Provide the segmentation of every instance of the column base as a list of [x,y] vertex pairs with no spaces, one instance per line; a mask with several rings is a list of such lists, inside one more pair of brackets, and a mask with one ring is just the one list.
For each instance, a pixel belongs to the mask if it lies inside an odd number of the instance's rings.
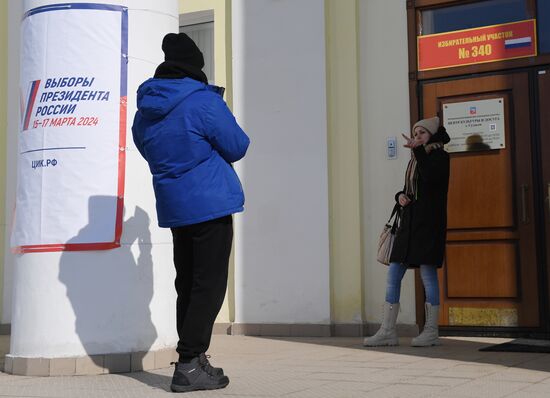
[[[4,372],[9,374],[27,376],[57,376],[90,375],[137,372],[169,367],[171,362],[178,361],[178,355],[174,348],[153,351],[118,354],[110,354],[63,358],[28,358],[5,355]],[[226,323],[219,323],[214,325],[213,334],[283,337],[360,337],[373,335],[380,328],[380,323],[346,324],[278,324]],[[419,330],[417,325],[403,324],[397,324],[397,330],[399,337],[413,337],[418,335]]]
[[93,375],[113,373],[125,373],[143,371],[169,367],[171,362],[178,361],[178,355],[175,349],[162,349],[156,351],[114,354],[95,355],[89,356],[61,358],[30,358],[13,356],[8,354],[5,358],[4,372],[9,374],[27,376],[62,376],[85,375]]

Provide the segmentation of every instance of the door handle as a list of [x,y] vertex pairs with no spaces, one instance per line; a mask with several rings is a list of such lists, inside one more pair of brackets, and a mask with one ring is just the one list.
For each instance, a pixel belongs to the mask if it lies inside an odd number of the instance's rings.
[[[521,222],[525,224],[529,223],[529,219],[527,213],[527,197],[528,185],[524,184],[523,183],[520,187],[521,193]],[[550,188],[550,183],[549,185],[549,190]]]
[[550,213],[550,182],[548,182],[547,185],[547,196],[545,200],[548,204],[549,215]]

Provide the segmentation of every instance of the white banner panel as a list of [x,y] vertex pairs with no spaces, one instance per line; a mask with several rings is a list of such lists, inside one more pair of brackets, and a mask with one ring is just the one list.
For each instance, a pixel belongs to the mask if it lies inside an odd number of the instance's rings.
[[12,237],[12,246],[16,252],[107,249],[119,246],[122,225],[123,207],[126,125],[128,12],[126,8],[112,5],[85,3],[74,3],[40,7],[28,11],[22,20],[21,33],[21,99],[22,118],[19,139],[18,181],[15,222]]

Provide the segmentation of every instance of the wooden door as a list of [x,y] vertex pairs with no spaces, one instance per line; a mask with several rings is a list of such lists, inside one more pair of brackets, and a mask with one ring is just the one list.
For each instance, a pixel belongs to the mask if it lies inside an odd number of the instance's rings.
[[[540,188],[543,213],[541,230],[544,231],[544,244],[546,260],[545,268],[548,278],[546,282],[546,308],[550,308],[550,272],[550,67],[537,70],[538,100],[538,110],[537,114],[539,119],[541,146],[540,144],[541,174]],[[550,325],[546,325],[549,329],[546,331],[550,333]]]
[[534,215],[533,176],[532,168],[529,79],[527,73],[516,73],[439,82],[427,83],[422,86],[423,112],[425,118],[440,113],[444,106],[449,103],[498,98],[504,99],[505,148],[499,149],[452,153],[448,205],[448,227],[445,265],[439,272],[441,293],[440,326],[476,327],[537,327],[539,323],[538,289]]

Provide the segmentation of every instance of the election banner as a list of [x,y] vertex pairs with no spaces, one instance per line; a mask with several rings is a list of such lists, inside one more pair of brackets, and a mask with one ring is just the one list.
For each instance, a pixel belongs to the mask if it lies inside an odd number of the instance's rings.
[[532,19],[523,21],[443,33],[421,36],[417,36],[418,70],[422,71],[491,62],[519,58],[537,56],[536,33],[536,21]]
[[119,247],[122,230],[126,134],[126,126],[128,15],[127,8],[115,5],[84,3],[68,3],[40,7],[30,10],[24,15],[21,25],[21,125],[19,134],[18,177],[15,217],[11,240],[13,251],[21,253],[72,250],[100,250]]

